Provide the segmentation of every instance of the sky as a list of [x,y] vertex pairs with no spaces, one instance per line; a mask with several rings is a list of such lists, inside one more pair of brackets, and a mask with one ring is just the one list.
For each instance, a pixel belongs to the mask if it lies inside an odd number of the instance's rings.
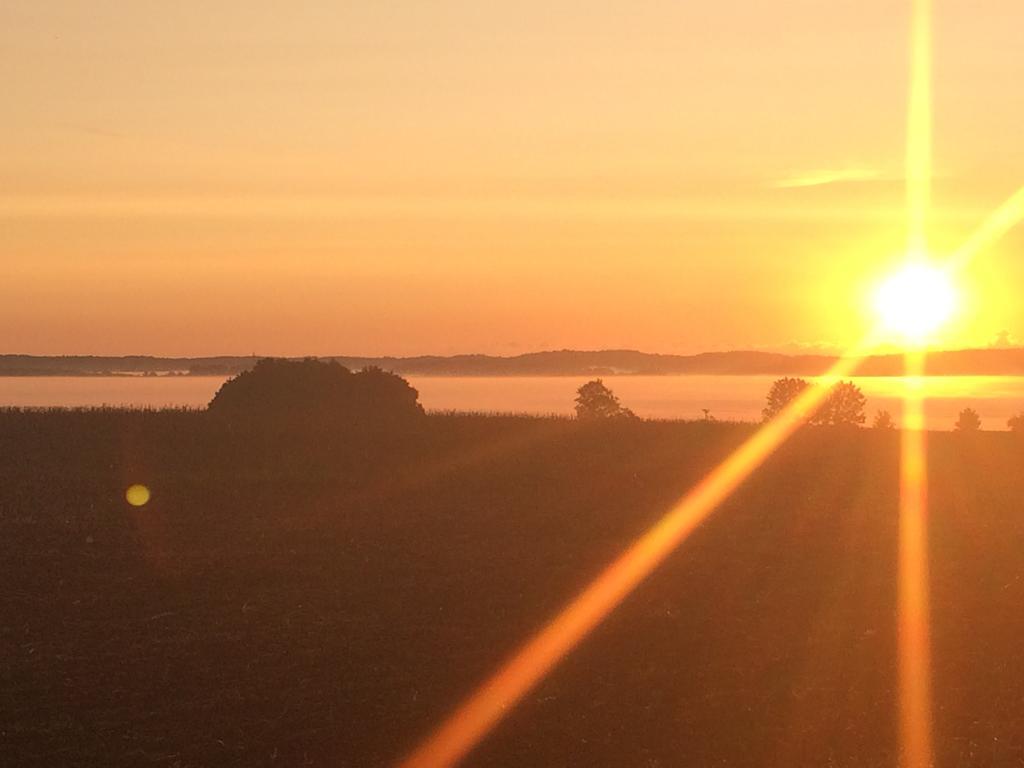
[[[55,354],[259,355],[517,353],[546,349],[628,348],[666,352],[736,349],[838,349],[855,341],[871,321],[871,288],[901,260],[905,241],[903,173],[909,8],[896,0],[650,0],[365,2],[6,0],[0,7],[0,69],[5,95],[0,144],[0,352]],[[1024,55],[1018,41],[1024,13],[1018,0],[936,0],[934,24],[934,206],[929,244],[937,255],[950,250],[1024,182]],[[962,278],[960,313],[941,340],[944,346],[988,345],[1002,331],[1024,338],[1015,287],[1024,284],[1024,234],[1018,229],[976,260]]]

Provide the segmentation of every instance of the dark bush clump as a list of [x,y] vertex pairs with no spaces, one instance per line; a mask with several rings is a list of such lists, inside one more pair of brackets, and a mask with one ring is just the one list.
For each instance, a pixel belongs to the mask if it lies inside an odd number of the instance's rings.
[[306,425],[317,422],[334,423],[368,423],[372,424],[404,422],[422,415],[423,410],[418,401],[418,392],[402,377],[378,368],[370,368],[353,373],[335,361],[263,359],[252,370],[241,373],[224,384],[209,405],[210,414],[257,423],[292,423]]

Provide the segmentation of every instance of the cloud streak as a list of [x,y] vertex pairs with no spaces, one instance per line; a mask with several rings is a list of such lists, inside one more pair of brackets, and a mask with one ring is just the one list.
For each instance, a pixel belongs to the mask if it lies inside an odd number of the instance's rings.
[[882,180],[888,178],[878,170],[865,168],[849,168],[851,169],[827,170],[821,170],[797,174],[774,182],[770,185],[775,188],[786,189],[812,187],[844,183],[852,183]]

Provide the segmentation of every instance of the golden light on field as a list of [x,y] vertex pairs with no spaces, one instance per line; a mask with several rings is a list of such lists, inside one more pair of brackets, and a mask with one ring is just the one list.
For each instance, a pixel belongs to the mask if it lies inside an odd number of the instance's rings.
[[958,302],[958,293],[948,273],[944,270],[923,262],[908,264],[889,276],[879,285],[874,298],[875,309],[884,330],[898,335],[906,342],[919,344],[931,338],[941,326],[948,322],[955,310]]
[[126,489],[125,496],[128,503],[133,506],[138,507],[146,505],[149,501],[151,497],[151,492],[147,486],[140,484],[133,484]]

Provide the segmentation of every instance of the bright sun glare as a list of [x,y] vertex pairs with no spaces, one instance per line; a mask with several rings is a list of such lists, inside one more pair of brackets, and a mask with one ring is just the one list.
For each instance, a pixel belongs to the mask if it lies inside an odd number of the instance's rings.
[[886,330],[898,334],[907,342],[922,343],[934,334],[951,316],[957,306],[957,292],[947,272],[934,266],[923,263],[911,263],[894,273],[881,283],[875,295],[875,308]]

